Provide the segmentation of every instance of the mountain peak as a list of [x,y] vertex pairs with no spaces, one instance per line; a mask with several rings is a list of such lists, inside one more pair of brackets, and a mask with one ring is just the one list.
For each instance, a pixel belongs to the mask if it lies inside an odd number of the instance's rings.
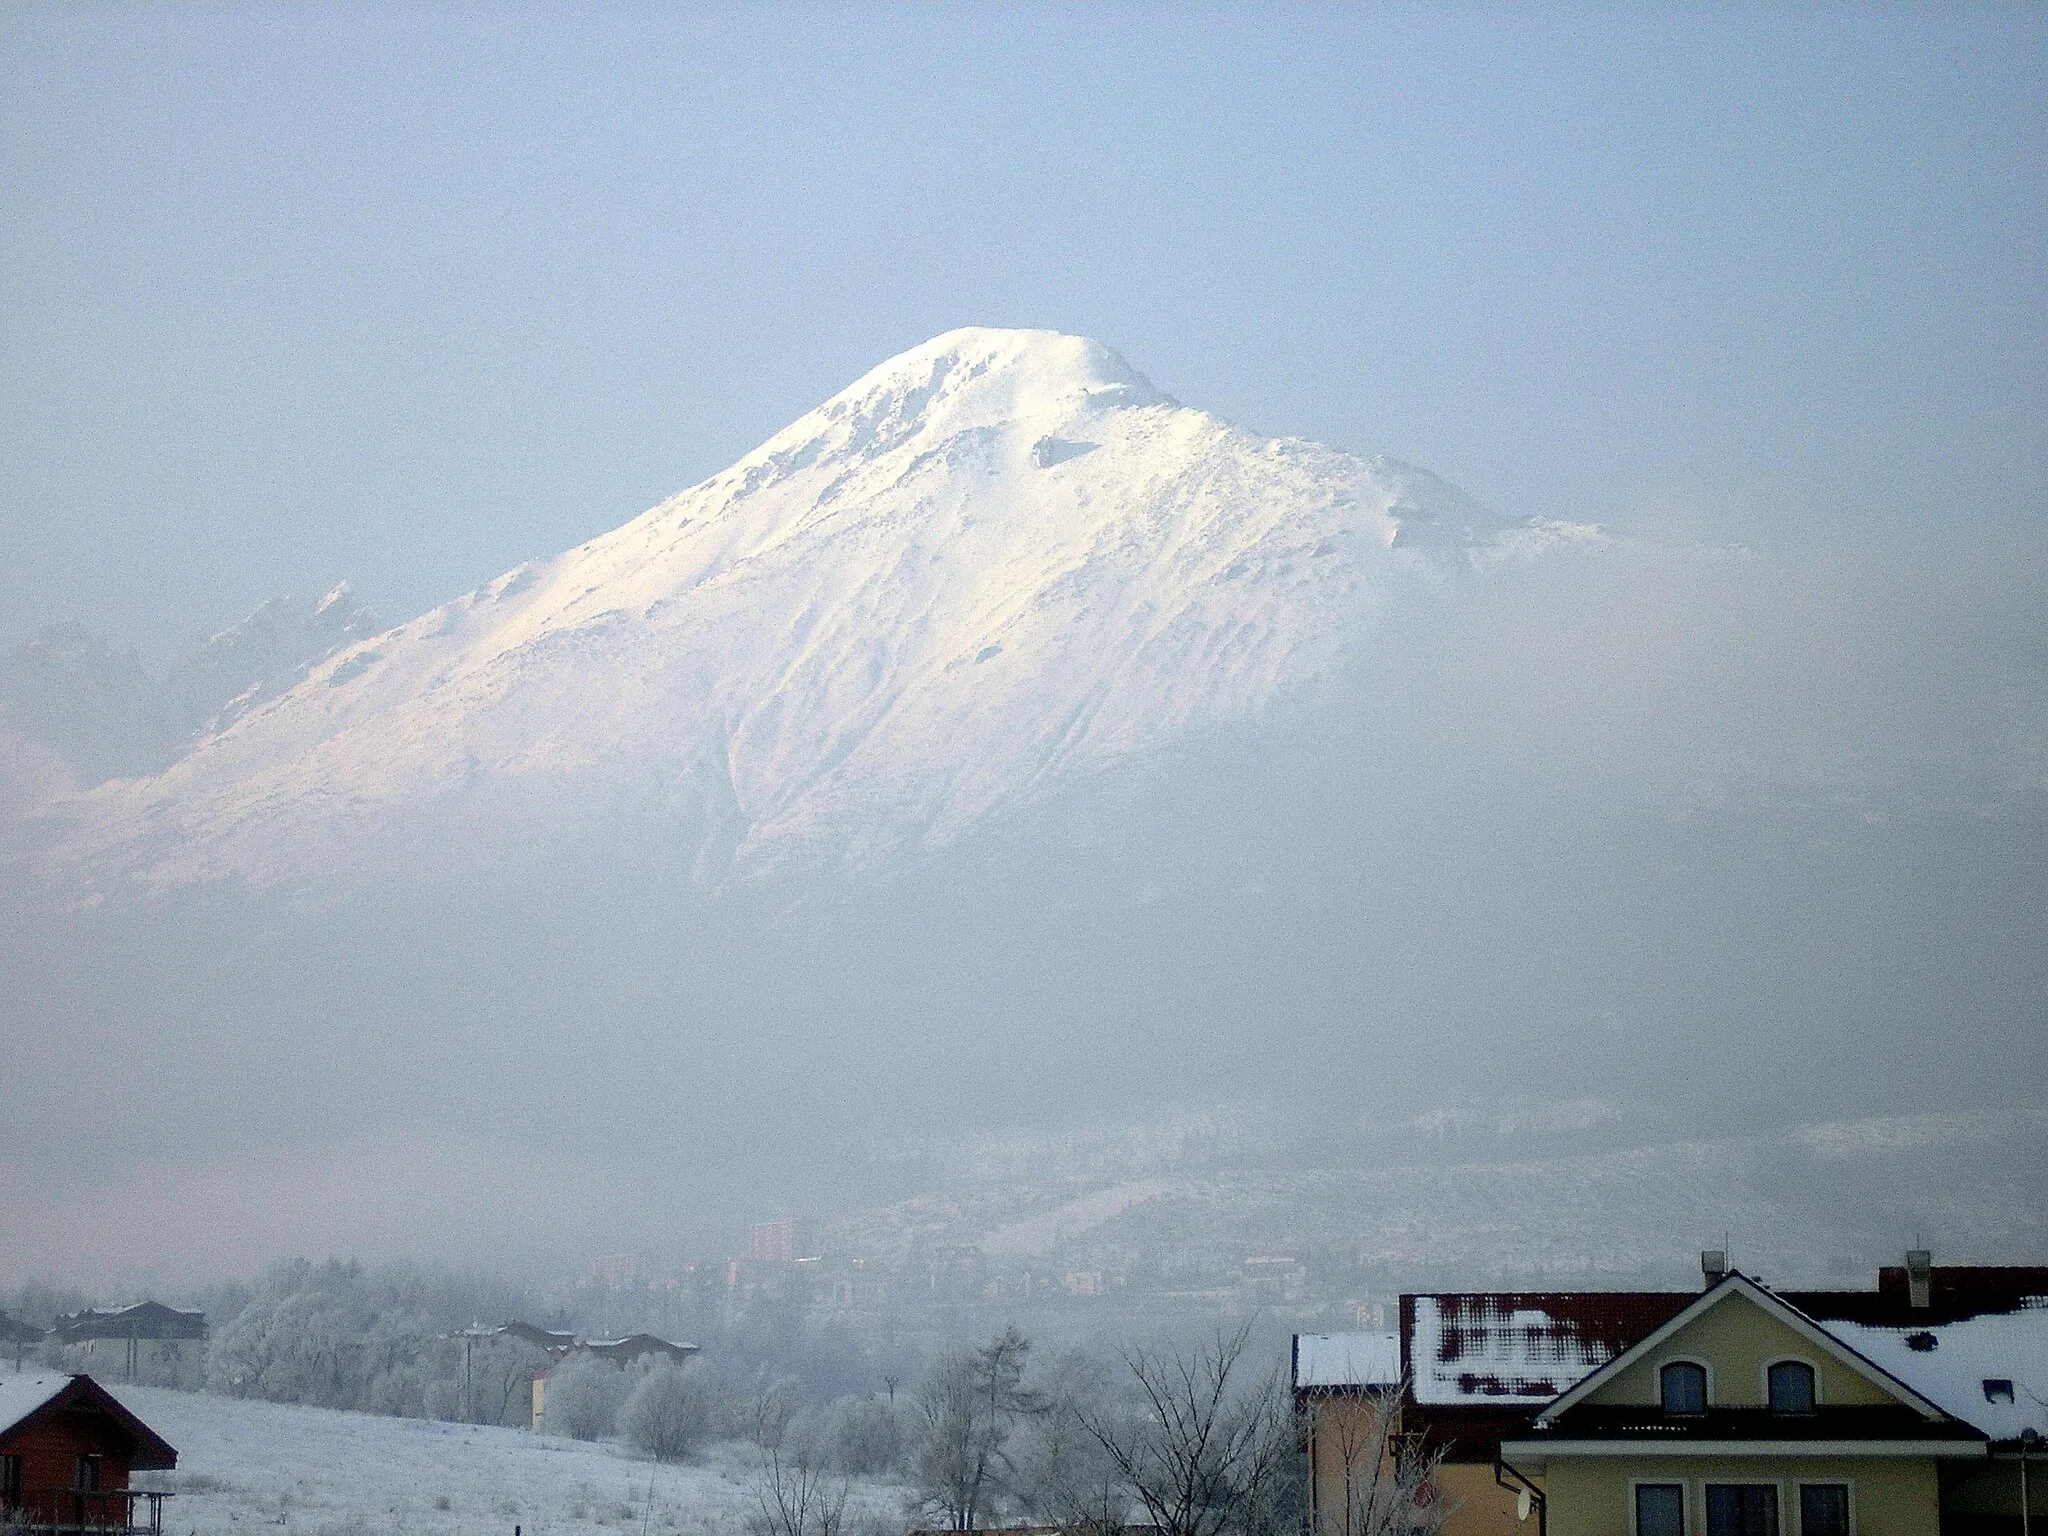
[[1025,443],[1107,409],[1174,404],[1112,349],[1097,341],[1044,330],[965,328],[947,332],[884,362],[739,461],[728,474],[758,485],[764,472],[773,478],[826,457],[878,458],[914,441],[927,446],[972,433],[1011,429],[1025,434]]
[[419,815],[500,816],[557,825],[575,804],[637,805],[708,870],[772,862],[790,849],[841,849],[857,864],[944,843],[993,812],[1263,713],[1271,701],[1317,681],[1363,644],[1387,595],[1473,565],[1500,540],[1501,521],[1424,471],[1252,433],[1166,398],[1109,346],[1054,331],[952,330],[886,361],[722,472],[560,557],[537,562],[386,634],[351,631],[288,692],[259,691],[160,778],[100,795],[87,810],[104,845],[170,849],[155,877],[179,882],[207,870],[289,879],[328,838],[365,848],[369,832]]
[[1151,383],[1117,352],[1099,341],[1049,330],[967,327],[945,332],[882,363],[835,398],[859,397],[880,390],[934,388],[938,394],[958,394],[981,390],[1001,391],[1026,410],[1034,398],[1055,407],[1109,392],[1122,404],[1155,404],[1160,398]]

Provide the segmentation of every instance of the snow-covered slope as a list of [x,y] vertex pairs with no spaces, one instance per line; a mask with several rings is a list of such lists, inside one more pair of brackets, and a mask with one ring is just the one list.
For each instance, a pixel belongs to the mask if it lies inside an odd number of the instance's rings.
[[1252,434],[1164,397],[1107,347],[1056,333],[962,329],[892,359],[722,473],[563,556],[525,566],[402,627],[345,648],[286,694],[248,709],[158,777],[107,787],[83,803],[79,842],[100,864],[171,884],[223,874],[291,879],[411,817],[534,796],[657,807],[706,869],[756,866],[794,848],[834,847],[858,860],[946,841],[981,815],[1211,726],[1252,718],[1282,692],[1329,669],[1392,589],[1585,530],[1508,527],[1424,471]]
[[[261,702],[285,692],[340,649],[376,634],[382,627],[342,583],[316,602],[287,595],[269,600],[238,625],[198,637],[164,675],[149,674],[135,653],[118,651],[104,637],[73,621],[49,626],[0,659],[0,820],[13,808],[40,804],[67,789],[90,787],[111,778],[154,774]],[[9,791],[25,775],[8,773],[8,764],[33,758],[49,764],[41,793],[27,785]]]

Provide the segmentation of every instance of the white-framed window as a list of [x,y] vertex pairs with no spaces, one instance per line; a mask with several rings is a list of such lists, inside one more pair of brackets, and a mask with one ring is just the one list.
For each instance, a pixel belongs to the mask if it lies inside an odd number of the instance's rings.
[[1746,1481],[1742,1482],[1712,1482],[1704,1485],[1705,1536],[1784,1536],[1782,1516],[1783,1499],[1781,1486],[1777,1482]]
[[1708,1365],[1703,1361],[1680,1358],[1661,1363],[1658,1372],[1659,1403],[1664,1412],[1674,1414],[1703,1414],[1711,1401],[1712,1380]]
[[1644,1479],[1632,1481],[1630,1493],[1631,1536],[1688,1536],[1685,1483],[1677,1480]]
[[1812,1362],[1797,1358],[1786,1358],[1769,1363],[1765,1369],[1765,1400],[1773,1413],[1808,1414],[1814,1412],[1819,1403],[1819,1374]]
[[1798,1526],[1796,1536],[1855,1536],[1853,1485],[1847,1479],[1800,1481],[1796,1491]]

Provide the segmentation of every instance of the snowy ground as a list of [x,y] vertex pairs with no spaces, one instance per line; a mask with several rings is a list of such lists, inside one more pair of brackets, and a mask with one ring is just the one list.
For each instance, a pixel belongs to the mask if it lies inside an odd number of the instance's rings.
[[[585,1443],[508,1429],[454,1425],[110,1384],[121,1399],[179,1450],[178,1471],[137,1478],[138,1484],[175,1490],[165,1509],[167,1534],[276,1531],[289,1536],[446,1536],[450,1533],[500,1532],[525,1536],[652,1536],[656,1533],[740,1532],[752,1504],[746,1461],[730,1447],[716,1447],[690,1465],[658,1465],[614,1445]],[[901,1532],[901,1490],[864,1483],[853,1494],[863,1514],[856,1529]]]

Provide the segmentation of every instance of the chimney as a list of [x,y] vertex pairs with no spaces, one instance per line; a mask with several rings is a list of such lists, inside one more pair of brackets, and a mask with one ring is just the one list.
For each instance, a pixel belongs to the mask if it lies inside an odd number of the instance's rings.
[[1908,1280],[1909,1306],[1914,1309],[1925,1309],[1931,1306],[1931,1251],[1924,1249],[1915,1249],[1907,1251],[1905,1259]]
[[1704,1284],[1702,1289],[1711,1289],[1725,1278],[1729,1269],[1726,1250],[1703,1250],[1700,1255],[1700,1259]]

